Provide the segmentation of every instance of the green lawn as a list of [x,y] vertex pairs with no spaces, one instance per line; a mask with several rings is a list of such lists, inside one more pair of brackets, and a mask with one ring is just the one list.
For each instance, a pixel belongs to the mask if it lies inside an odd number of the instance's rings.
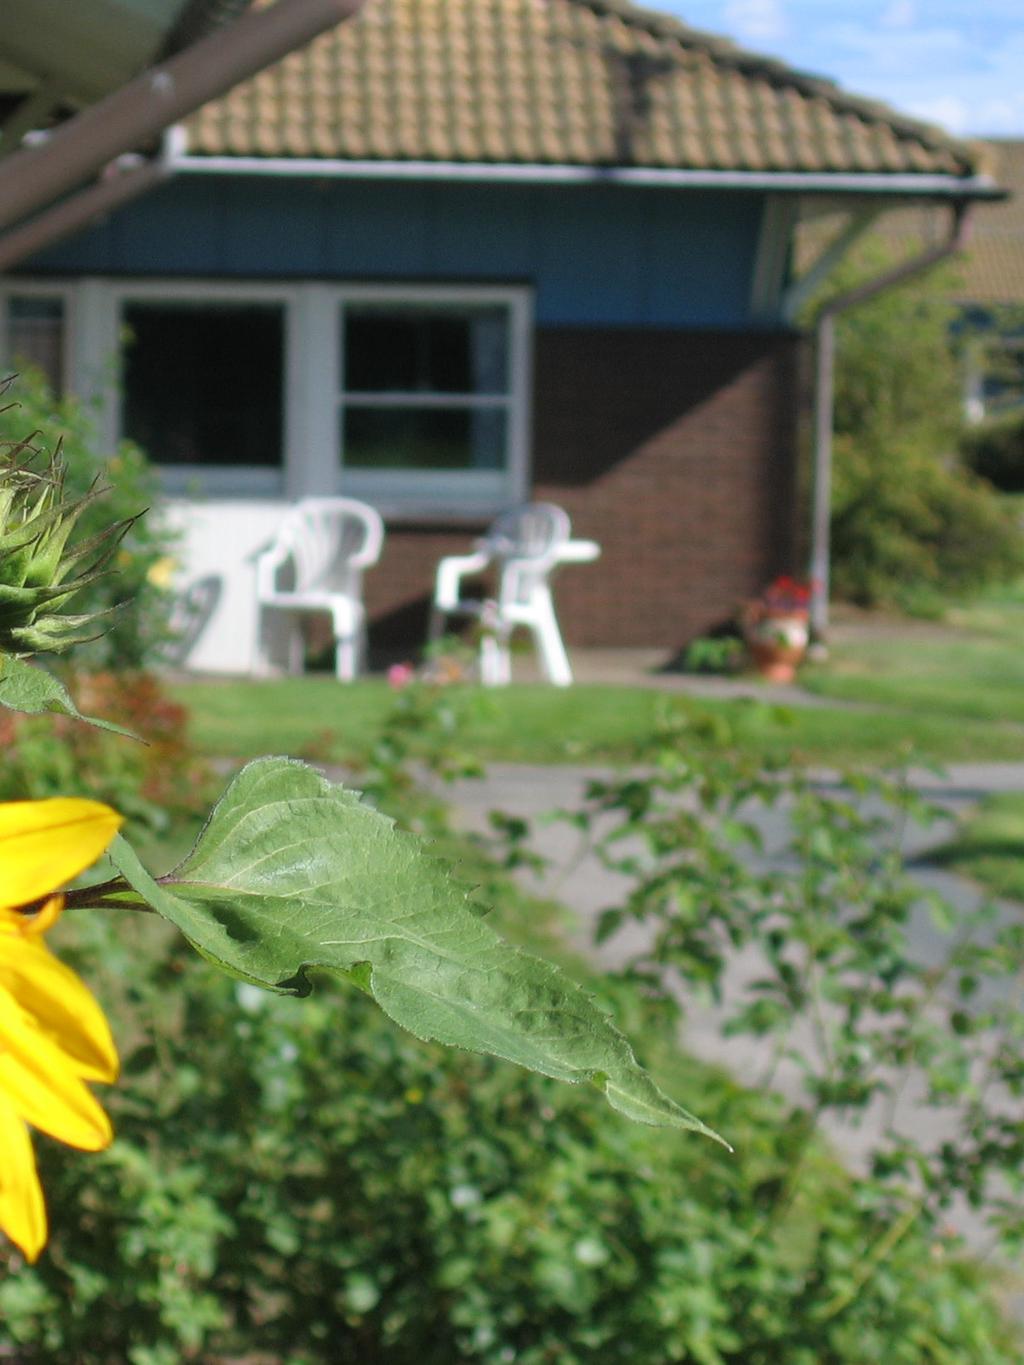
[[993,796],[983,801],[964,818],[957,834],[950,842],[930,856],[932,861],[973,879],[994,894],[1024,901],[1024,793],[1009,793]]
[[1024,590],[1017,587],[990,594],[970,604],[953,607],[942,624],[880,618],[855,622],[841,616],[827,665],[805,670],[801,680],[811,690],[824,697],[856,701],[901,711],[1024,725]]
[[[744,748],[774,756],[801,758],[816,764],[879,764],[903,760],[911,753],[937,761],[1024,759],[1024,725],[905,704],[880,704],[878,709],[774,707],[746,701],[706,702],[640,688],[588,685],[565,690],[523,684],[496,692],[475,692],[458,734],[461,744],[481,760],[553,763],[631,760],[636,740],[649,732],[660,712],[667,709],[693,718],[718,717],[730,722]],[[365,753],[396,698],[384,683],[374,680],[344,686],[325,676],[254,682],[198,682],[177,684],[173,693],[191,709],[194,741],[207,754],[243,758],[270,752],[340,761]]]
[[[475,690],[460,722],[459,740],[482,761],[582,762],[630,760],[636,739],[649,732],[661,710],[668,708],[693,716],[727,718],[747,750],[826,765],[890,763],[914,755],[935,762],[1024,760],[1024,585],[1016,585],[951,611],[941,624],[840,614],[828,663],[804,669],[801,682],[831,706],[776,708],[751,702],[701,701],[644,688],[584,684],[564,690],[538,685],[516,685],[500,691]],[[194,741],[208,754],[242,758],[272,752],[341,761],[366,753],[396,697],[379,678],[341,686],[326,674],[270,681],[179,682],[173,692],[192,709]]]

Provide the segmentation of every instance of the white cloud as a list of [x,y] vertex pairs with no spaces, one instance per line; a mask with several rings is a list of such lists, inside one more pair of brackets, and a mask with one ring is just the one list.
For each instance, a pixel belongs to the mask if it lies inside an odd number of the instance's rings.
[[775,42],[782,38],[788,30],[782,0],[728,0],[723,13],[724,24],[744,42]]
[[881,16],[880,23],[884,28],[910,28],[917,20],[917,9],[915,0],[892,0]]

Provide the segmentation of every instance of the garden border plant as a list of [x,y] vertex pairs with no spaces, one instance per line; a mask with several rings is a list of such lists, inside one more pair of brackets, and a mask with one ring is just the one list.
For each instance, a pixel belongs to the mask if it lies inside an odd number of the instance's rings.
[[[556,969],[503,943],[452,873],[415,838],[351,793],[295,760],[268,758],[250,763],[228,786],[186,858],[163,877],[153,878],[118,828],[123,821],[109,807],[80,797],[10,803],[0,810],[5,909],[0,910],[0,1029],[0,1118],[7,1167],[0,1177],[0,1225],[29,1261],[36,1260],[46,1241],[46,1217],[27,1133],[28,1125],[90,1151],[110,1142],[110,1128],[85,1082],[112,1080],[117,1062],[101,1015],[86,1008],[84,988],[47,953],[40,936],[66,907],[155,912],[174,924],[201,955],[234,977],[271,991],[307,996],[314,968],[337,976],[371,996],[390,1018],[419,1037],[490,1053],[564,1081],[593,1083],[615,1108],[639,1121],[714,1135],[701,1121],[670,1100],[638,1065],[628,1043],[592,998]],[[65,497],[66,468],[58,451],[40,466],[33,446],[12,445],[0,472],[0,706],[27,714],[55,712],[86,724],[63,684],[29,660],[40,649],[59,654],[97,631],[103,612],[68,612],[72,598],[104,581],[125,521],[76,541],[75,523],[104,493],[96,484],[78,498]],[[106,848],[116,875],[60,894],[61,884],[88,868]]]

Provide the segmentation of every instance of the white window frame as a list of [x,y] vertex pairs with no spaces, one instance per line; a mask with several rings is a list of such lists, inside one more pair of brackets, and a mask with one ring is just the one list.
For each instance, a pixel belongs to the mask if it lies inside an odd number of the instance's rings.
[[[167,495],[192,497],[291,498],[340,492],[372,503],[390,521],[477,522],[524,498],[528,492],[533,320],[532,291],[526,286],[371,284],[319,281],[273,282],[176,278],[87,276],[73,279],[8,277],[0,287],[0,359],[11,361],[7,333],[8,299],[12,294],[61,297],[65,313],[64,370],[69,391],[97,400],[101,438],[112,449],[123,435],[121,404],[123,308],[129,301],[276,302],[283,307],[285,335],[283,448],[280,471],[257,466],[159,465],[159,476]],[[342,308],[352,301],[504,306],[509,311],[509,393],[482,399],[507,410],[507,464],[501,471],[346,470],[339,442],[344,373]],[[468,395],[424,395],[425,404],[443,408]],[[389,394],[372,395],[386,407]]]
[[196,280],[121,279],[100,281],[98,332],[99,354],[114,357],[112,374],[102,388],[105,433],[113,444],[123,437],[123,352],[121,344],[125,305],[138,302],[186,302],[267,303],[280,305],[282,311],[284,367],[282,378],[283,420],[281,459],[279,466],[164,464],[156,465],[164,492],[171,496],[281,498],[289,495],[291,441],[289,427],[291,404],[289,386],[291,361],[295,351],[294,322],[294,290],[284,285]]
[[[346,408],[435,408],[439,410],[498,410],[507,414],[505,467],[495,470],[430,470],[346,468],[343,447],[337,450],[336,490],[372,503],[391,519],[444,515],[487,516],[525,497],[527,486],[532,311],[529,290],[519,287],[378,285],[342,285],[333,290],[334,340],[332,355],[334,404],[333,425],[335,446],[339,446]],[[495,305],[508,311],[508,387],[505,393],[491,395],[444,393],[400,394],[384,390],[353,394],[345,389],[344,309],[349,304],[393,304],[398,308],[408,304],[436,304],[451,308]]]
[[[74,344],[75,326],[75,290],[65,281],[24,280],[8,277],[0,281],[0,379],[14,373],[16,359],[10,332],[10,301],[12,297],[30,297],[58,299],[63,307],[64,332],[61,350],[61,368],[66,388],[73,390],[75,386]],[[11,394],[11,401],[17,401],[16,391]]]

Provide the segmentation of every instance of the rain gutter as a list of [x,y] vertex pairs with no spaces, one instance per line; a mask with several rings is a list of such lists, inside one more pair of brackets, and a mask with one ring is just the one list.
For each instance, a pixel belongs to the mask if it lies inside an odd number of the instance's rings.
[[857,287],[828,300],[815,315],[814,452],[810,567],[812,590],[810,605],[810,624],[812,639],[823,649],[829,620],[830,541],[832,453],[834,412],[835,320],[839,315],[924,272],[961,251],[967,245],[970,223],[970,204],[963,200],[953,203],[949,235],[945,240]]
[[0,181],[0,228],[12,225],[36,210],[52,203],[123,155],[145,145],[174,123],[337,24],[353,16],[366,0],[279,0],[270,6],[251,11],[162,62],[57,127],[43,142],[19,149],[3,159]]
[[193,155],[184,150],[171,158],[175,173],[330,179],[428,180],[544,184],[620,184],[625,186],[736,190],[766,190],[797,193],[862,194],[945,198],[1005,198],[1005,193],[989,175],[961,176],[937,174],[894,174],[702,170],[666,168],[435,161],[362,160],[204,155]]

